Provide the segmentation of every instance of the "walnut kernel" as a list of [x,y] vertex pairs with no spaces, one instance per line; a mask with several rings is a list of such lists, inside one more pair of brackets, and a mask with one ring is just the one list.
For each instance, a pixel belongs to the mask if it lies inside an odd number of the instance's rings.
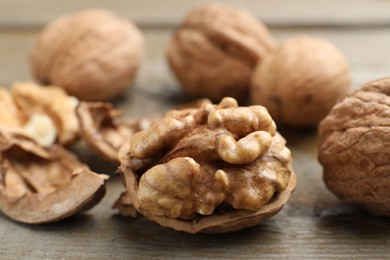
[[[125,211],[126,215],[134,213],[129,208],[134,207],[138,212],[162,225],[192,233],[201,232],[225,232],[255,225],[274,214],[284,205],[295,186],[295,176],[292,171],[290,151],[285,147],[285,141],[276,131],[276,126],[264,107],[259,106],[239,107],[233,98],[226,98],[218,105],[213,105],[209,102],[205,103],[199,108],[193,108],[171,111],[149,128],[134,134],[120,149],[119,156],[127,194],[122,195],[116,206]],[[127,209],[122,203],[127,200]],[[229,217],[229,224],[225,223]],[[248,217],[247,221],[241,220]]]

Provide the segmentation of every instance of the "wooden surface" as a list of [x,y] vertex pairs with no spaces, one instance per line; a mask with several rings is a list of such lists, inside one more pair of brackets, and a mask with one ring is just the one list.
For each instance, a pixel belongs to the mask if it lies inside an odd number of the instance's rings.
[[[287,139],[293,156],[293,165],[298,177],[298,186],[290,201],[279,214],[262,225],[234,233],[219,235],[191,235],[164,228],[142,218],[134,219],[120,217],[110,208],[122,189],[122,185],[114,174],[116,166],[103,162],[79,145],[73,149],[96,171],[111,174],[106,197],[97,207],[85,213],[54,224],[32,226],[15,223],[0,214],[0,259],[104,259],[111,258],[126,259],[181,259],[185,258],[210,259],[263,259],[277,258],[300,259],[390,259],[390,222],[387,218],[373,217],[352,206],[343,204],[325,188],[322,179],[322,169],[317,160],[317,150],[318,140],[316,130],[279,129]],[[184,101],[176,82],[170,73],[165,62],[165,47],[175,24],[194,1],[166,1],[159,7],[148,8],[152,1],[53,1],[45,0],[23,1],[0,0],[0,85],[8,86],[17,80],[31,80],[28,65],[28,52],[42,25],[49,20],[64,12],[97,5],[108,8],[135,19],[142,26],[146,39],[146,54],[134,88],[130,89],[115,105],[124,110],[128,117],[147,115],[167,110]],[[390,20],[390,1],[347,1],[340,7],[340,1],[293,1],[259,1],[243,1],[229,1],[247,7],[266,20],[271,25],[271,31],[279,41],[296,34],[307,34],[325,38],[335,43],[346,55],[350,61],[354,88],[367,81],[390,75]]]

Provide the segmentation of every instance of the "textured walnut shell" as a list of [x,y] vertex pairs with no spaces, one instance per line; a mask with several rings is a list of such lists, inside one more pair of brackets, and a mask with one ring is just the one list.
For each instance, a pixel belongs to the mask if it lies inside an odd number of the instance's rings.
[[89,170],[87,166],[82,164],[71,154],[59,146],[42,147],[31,139],[17,132],[1,131],[0,136],[0,211],[15,221],[31,224],[35,224],[53,222],[73,215],[81,211],[89,209],[99,202],[105,193],[105,182],[109,176],[97,174]]
[[325,40],[306,36],[296,36],[288,39],[273,52],[268,54],[257,66],[253,74],[251,82],[251,96],[254,103],[266,106],[271,115],[277,123],[285,124],[290,126],[299,127],[316,126],[327,114],[335,103],[343,98],[350,89],[351,82],[348,62],[344,55],[332,44]]
[[235,8],[219,3],[212,3],[199,6],[189,12],[176,32],[170,42],[167,51],[167,55],[170,66],[187,95],[195,97],[207,97],[215,100],[219,100],[226,96],[231,96],[237,98],[243,98],[248,93],[249,79],[255,65],[267,53],[274,48],[275,43],[265,26],[248,12],[242,9]]
[[384,78],[366,84],[358,90],[350,94],[333,108],[329,114],[321,123],[319,127],[320,140],[319,159],[324,168],[324,180],[328,188],[345,202],[356,204],[377,215],[390,216],[390,99],[390,78]]
[[48,25],[39,36],[32,50],[30,58],[31,69],[35,78],[43,84],[61,86],[70,94],[82,100],[97,101],[110,100],[116,97],[129,87],[133,80],[141,59],[143,46],[143,38],[136,26],[127,19],[119,17],[108,11],[102,10],[87,10],[81,12],[60,17]]
[[290,151],[285,147],[285,140],[276,132],[274,122],[263,107],[237,107],[236,100],[227,98],[218,105],[205,104],[197,109],[172,110],[148,129],[137,133],[121,147],[119,155],[126,191],[114,206],[120,209],[123,215],[135,215],[136,211],[148,218],[164,226],[191,233],[203,232],[210,233],[228,232],[256,225],[277,213],[287,201],[296,185],[295,175],[292,171]]
[[83,138],[92,150],[104,158],[114,162],[118,162],[118,153],[119,149],[124,142],[130,138],[132,134],[149,127],[154,122],[154,118],[146,118],[138,120],[126,120],[120,117],[122,113],[118,110],[115,110],[110,103],[94,102],[96,103],[81,102],[76,111],[80,124],[80,130]]

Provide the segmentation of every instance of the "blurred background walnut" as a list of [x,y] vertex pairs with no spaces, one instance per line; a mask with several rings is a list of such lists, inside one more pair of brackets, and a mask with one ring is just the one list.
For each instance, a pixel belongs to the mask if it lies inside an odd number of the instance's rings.
[[285,146],[285,140],[277,133],[275,124],[265,108],[260,106],[238,107],[236,100],[229,98],[224,98],[218,106],[205,101],[201,107],[170,111],[160,120],[147,129],[134,134],[122,147],[119,152],[120,166],[125,182],[127,195],[122,195],[116,206],[128,214],[129,210],[121,205],[124,197],[129,197],[131,202],[128,208],[133,207],[144,216],[165,226],[192,233],[201,232],[215,233],[232,231],[255,225],[277,213],[287,201],[295,186],[295,176],[291,167],[291,153]]
[[325,40],[317,38],[305,36],[296,36],[288,39],[276,49],[259,62],[253,74],[251,84],[251,96],[254,103],[265,106],[277,123],[284,124],[295,127],[305,127],[316,126],[327,114],[335,103],[343,98],[350,89],[351,81],[348,62],[343,53],[336,48],[333,44]]
[[92,9],[60,17],[47,25],[38,38],[31,52],[30,63],[32,72],[36,79],[45,85],[55,85],[63,87],[69,94],[77,97],[82,100],[97,101],[106,101],[111,100],[119,95],[129,87],[134,78],[142,56],[143,48],[143,38],[140,32],[132,22],[105,10]]
[[320,136],[319,159],[324,168],[324,181],[329,189],[346,202],[356,204],[377,215],[390,216],[390,116],[390,78],[385,78],[365,84],[362,88],[347,96],[342,102],[338,103],[321,123],[319,129]]
[[172,70],[176,76],[186,94],[193,97],[207,97],[215,100],[219,100],[226,96],[238,98],[244,98],[248,93],[249,79],[255,65],[260,60],[274,47],[275,43],[267,28],[258,20],[245,10],[218,3],[212,3],[199,6],[188,13],[170,41],[167,52],[168,61]]

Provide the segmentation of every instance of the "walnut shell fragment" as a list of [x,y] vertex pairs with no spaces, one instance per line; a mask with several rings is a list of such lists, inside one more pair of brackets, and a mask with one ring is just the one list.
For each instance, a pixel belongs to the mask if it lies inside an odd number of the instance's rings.
[[55,145],[48,147],[43,147],[22,133],[15,131],[10,132],[3,130],[0,135],[0,211],[15,221],[31,224],[47,223],[57,221],[91,208],[101,200],[105,193],[105,183],[109,176],[90,171],[87,166],[79,162],[76,157],[59,146]]
[[323,177],[327,187],[345,202],[356,204],[376,215],[390,216],[390,98],[390,78],[383,78],[366,84],[359,89],[351,93],[333,108],[327,117],[320,123],[319,130],[320,137],[319,160],[324,169]]
[[275,124],[265,108],[261,106],[238,107],[236,100],[232,98],[225,98],[217,106],[206,102],[199,108],[193,108],[171,111],[149,128],[135,134],[121,147],[119,155],[126,191],[117,202],[116,206],[127,215],[134,215],[132,208],[146,217],[164,226],[191,233],[203,232],[210,233],[219,233],[237,230],[258,224],[278,212],[287,201],[296,184],[296,179],[291,167],[291,153],[285,146],[285,140],[277,133]]
[[185,93],[193,97],[206,97],[215,100],[219,100],[226,96],[230,96],[241,99],[247,96],[250,77],[255,65],[275,46],[275,41],[265,26],[246,10],[219,3],[210,3],[198,6],[188,13],[170,41],[167,51],[167,57],[171,68],[179,81]]
[[124,142],[130,138],[132,134],[147,128],[154,122],[154,118],[147,118],[136,120],[126,120],[121,117],[121,111],[114,109],[110,103],[96,102],[92,103],[88,102],[81,102],[76,111],[80,124],[80,130],[83,138],[90,147],[94,151],[104,158],[114,162],[118,162],[118,153],[119,149]]

